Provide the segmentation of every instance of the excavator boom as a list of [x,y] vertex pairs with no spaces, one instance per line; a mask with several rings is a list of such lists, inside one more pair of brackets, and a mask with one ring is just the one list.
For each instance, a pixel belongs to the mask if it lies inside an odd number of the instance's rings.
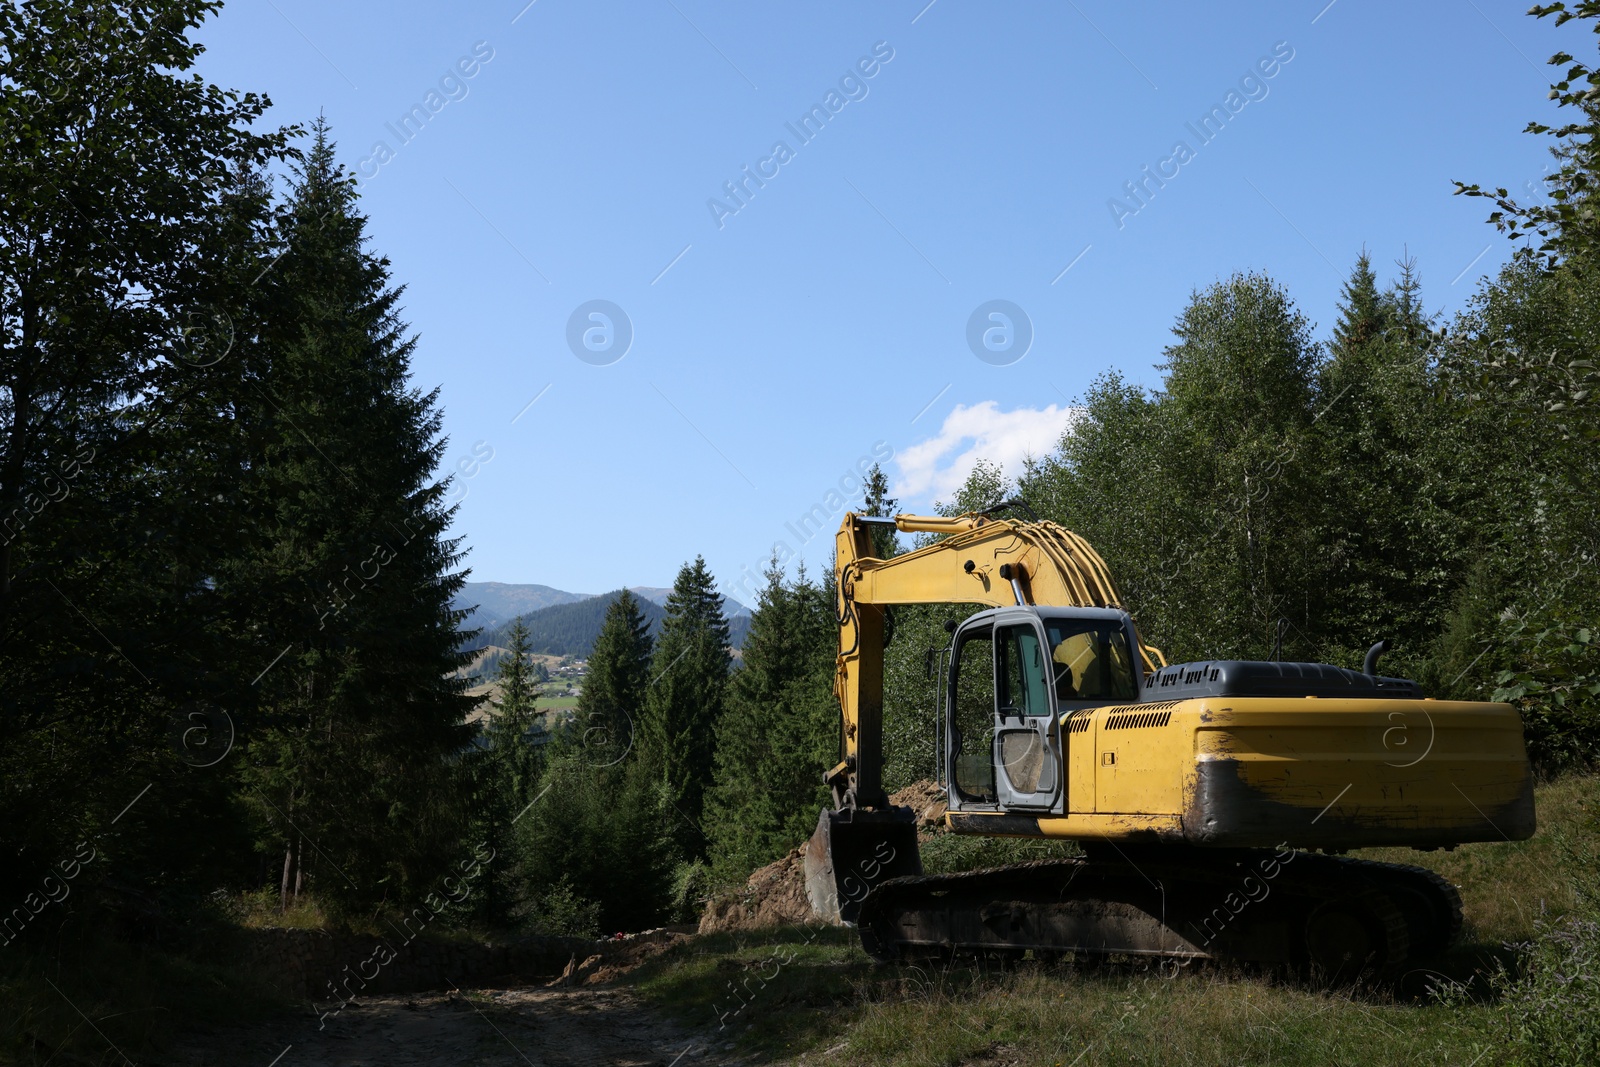
[[[952,517],[901,515],[889,519],[850,514],[845,519],[837,536],[836,591],[840,641],[835,688],[843,716],[845,742],[842,762],[829,772],[827,780],[834,789],[836,807],[877,808],[886,802],[881,788],[884,610],[892,606],[942,603],[995,607],[1028,604],[1093,608],[1121,607],[1121,597],[1101,556],[1079,536],[1050,522],[1022,523],[975,514]],[[891,523],[901,532],[946,534],[935,543],[886,561],[872,556],[871,526]],[[1146,673],[1167,664],[1158,648],[1140,647]]]
[[[1039,603],[1090,608],[1120,607],[1121,599],[1103,559],[1079,536],[1051,523],[1020,523],[979,514],[945,517],[905,515],[883,518],[851,514],[846,515],[836,538],[836,605],[840,630],[835,689],[843,716],[843,758],[824,776],[834,795],[835,811],[823,811],[806,853],[807,888],[815,910],[830,919],[852,921],[869,886],[886,878],[921,873],[913,812],[890,807],[882,787],[883,659],[886,608],[910,604],[963,603],[980,607]],[[886,561],[873,556],[871,527],[891,524],[902,533],[944,534],[939,541]],[[1159,649],[1141,647],[1146,671],[1166,664]]]

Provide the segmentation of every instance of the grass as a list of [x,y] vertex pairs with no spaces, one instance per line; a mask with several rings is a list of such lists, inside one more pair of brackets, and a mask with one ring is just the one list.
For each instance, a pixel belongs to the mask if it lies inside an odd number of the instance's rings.
[[323,910],[310,894],[304,894],[294,900],[286,911],[279,911],[280,893],[276,890],[268,887],[254,892],[237,894],[228,901],[227,908],[230,917],[240,925],[247,928],[327,929],[328,922]]
[[1496,1043],[1496,1015],[1489,1005],[1438,1006],[1372,990],[1318,991],[1293,983],[1214,968],[1168,975],[1154,963],[1109,964],[1094,969],[1026,962],[1008,967],[974,962],[933,968],[876,966],[862,953],[849,930],[797,928],[757,935],[720,935],[698,939],[654,961],[630,976],[640,994],[679,1022],[764,1063],[828,1052],[827,1062],[845,1067],[951,1067],[958,1064],[1110,1064],[1279,1065],[1471,1063]]
[[[1157,964],[1115,963],[1093,968],[1025,962],[1005,967],[977,962],[933,968],[876,966],[859,948],[853,929],[818,927],[703,936],[676,946],[624,979],[652,1004],[695,1031],[740,1050],[749,1062],[819,1061],[844,1067],[1042,1064],[1078,1067],[1119,1064],[1293,1065],[1500,1064],[1511,1054],[1502,1007],[1482,997],[1442,1003],[1426,995],[1426,975],[1412,975],[1397,988],[1320,990],[1258,972],[1190,967],[1169,978]],[[101,928],[73,924],[38,928],[0,952],[0,1064],[159,1062],[176,1033],[225,1020],[234,1023],[269,1019],[293,1008],[258,977],[197,959],[228,959],[228,953],[203,941],[188,952],[126,945]],[[1527,842],[1467,845],[1450,852],[1367,850],[1365,858],[1432,866],[1460,885],[1468,920],[1465,942],[1437,965],[1447,975],[1464,979],[1506,957],[1500,943],[1530,937],[1536,916],[1556,917],[1576,908],[1579,886],[1595,891],[1600,840],[1600,778],[1572,776],[1538,787],[1539,833]],[[932,842],[925,857],[933,870],[1040,857],[1052,849],[972,838]],[[237,925],[321,926],[324,919],[309,902],[283,916],[269,893],[234,901],[226,912]]]
[[[1095,968],[1025,962],[1007,967],[977,962],[931,968],[877,966],[863,954],[852,931],[831,927],[703,936],[659,957],[629,977],[642,996],[683,1023],[762,1063],[820,1056],[841,1067],[1039,1064],[1084,1067],[1100,1064],[1286,1065],[1493,1064],[1505,1062],[1507,1032],[1498,1006],[1482,997],[1442,1003],[1427,993],[1433,975],[1414,972],[1395,987],[1323,990],[1269,974],[1222,967],[1188,967],[1169,977],[1159,964],[1118,961]],[[1577,904],[1576,886],[1596,883],[1593,858],[1600,846],[1600,778],[1574,776],[1538,787],[1539,833],[1527,842],[1467,845],[1452,851],[1366,850],[1362,857],[1434,867],[1461,887],[1467,921],[1463,943],[1436,964],[1438,973],[1465,981],[1510,957],[1501,942],[1529,938],[1536,916],[1564,914]],[[930,866],[957,868],[976,858],[1005,862],[1025,858],[1000,846],[935,844]]]
[[240,972],[237,967],[201,963],[174,952],[126,945],[104,930],[69,927],[5,947],[0,957],[0,1063],[21,1065],[148,1062],[165,1052],[176,1034],[224,1021],[232,1023],[265,1019],[289,1010],[290,1004],[260,976]]
[[1459,886],[1466,918],[1465,940],[1492,943],[1520,940],[1532,935],[1534,918],[1543,913],[1555,918],[1570,912],[1578,903],[1576,888],[1586,883],[1593,888],[1598,877],[1592,869],[1585,870],[1584,856],[1592,857],[1600,846],[1600,776],[1571,775],[1541,785],[1536,789],[1537,833],[1528,841],[1469,844],[1450,852],[1419,853],[1408,849],[1372,849],[1353,853],[1361,858],[1431,867]]

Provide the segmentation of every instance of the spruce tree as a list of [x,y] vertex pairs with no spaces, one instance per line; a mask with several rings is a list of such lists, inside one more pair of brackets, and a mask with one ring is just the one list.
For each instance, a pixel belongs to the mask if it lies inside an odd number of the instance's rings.
[[729,684],[727,704],[717,730],[716,777],[706,801],[706,824],[714,873],[720,881],[739,881],[753,869],[776,859],[806,838],[815,823],[818,807],[828,799],[820,775],[836,759],[839,713],[833,687],[837,632],[830,593],[809,580],[802,565],[795,581],[788,583],[774,558],[765,573],[767,580],[742,649],[742,663]]
[[[863,513],[868,516],[885,517],[894,515],[898,501],[888,496],[889,487],[887,478],[879,464],[874,463],[866,477]],[[880,559],[891,558],[899,553],[898,533],[894,527],[875,525],[869,529],[874,553]]]
[[533,669],[529,659],[529,640],[527,630],[520,618],[514,622],[509,635],[508,655],[500,662],[498,670],[499,693],[498,706],[489,731],[490,746],[501,769],[500,786],[517,812],[530,800],[536,790],[538,777],[538,753],[535,741],[539,730],[536,705],[538,690],[533,680]]
[[640,741],[641,757],[663,785],[678,821],[673,834],[682,855],[688,859],[703,858],[707,844],[701,821],[703,795],[714,774],[715,729],[722,713],[724,694],[730,671],[729,632],[713,577],[700,556],[693,563],[684,565],[674,582],[651,665],[652,679],[647,685]]
[[1429,323],[1421,309],[1420,285],[1413,260],[1400,260],[1400,280],[1382,292],[1363,252],[1345,286],[1329,360],[1319,369],[1318,410],[1314,423],[1316,471],[1342,473],[1322,479],[1322,510],[1318,534],[1325,580],[1314,597],[1320,641],[1316,657],[1350,665],[1360,662],[1361,651],[1381,637],[1395,643],[1394,669],[1415,669],[1426,652],[1451,589],[1465,569],[1458,557],[1467,531],[1462,509],[1451,502],[1442,475],[1460,462],[1448,440],[1457,419],[1441,419],[1428,353]]
[[256,372],[250,479],[242,490],[251,508],[253,550],[220,577],[229,589],[263,605],[253,623],[263,654],[283,650],[258,684],[274,723],[251,748],[245,784],[262,817],[266,839],[282,842],[284,897],[300,889],[308,869],[336,913],[370,908],[387,898],[413,899],[460,848],[459,754],[471,736],[463,720],[472,703],[455,673],[464,662],[452,599],[461,586],[459,541],[444,536],[452,513],[433,474],[444,449],[436,394],[410,386],[410,362],[416,343],[396,314],[400,290],[390,285],[388,262],[369,251],[352,181],[337,165],[326,125],[320,121],[279,224],[283,251],[262,275],[266,307],[260,329],[244,354]]
[[625,588],[617,593],[610,605],[588,661],[587,670],[576,708],[577,724],[582,733],[584,748],[601,763],[621,760],[632,749],[650,675],[652,642],[648,623],[634,594]]
[[483,893],[473,911],[477,918],[497,926],[507,924],[519,895],[519,880],[514,865],[514,822],[535,796],[539,786],[540,758],[535,736],[537,729],[536,705],[537,691],[529,658],[527,630],[519,617],[510,628],[508,654],[498,665],[499,698],[486,731],[486,748],[475,757],[476,812],[476,835],[496,858],[483,882]]
[[1339,318],[1335,325],[1331,347],[1335,357],[1357,351],[1381,338],[1394,316],[1394,310],[1379,292],[1376,274],[1372,269],[1369,254],[1363,249],[1343,287]]

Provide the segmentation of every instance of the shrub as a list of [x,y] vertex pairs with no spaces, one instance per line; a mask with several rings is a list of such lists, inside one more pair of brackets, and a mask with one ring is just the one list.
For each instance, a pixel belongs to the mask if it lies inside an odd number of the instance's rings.
[[1496,979],[1516,1064],[1532,1067],[1589,1067],[1600,1062],[1600,921],[1570,915],[1558,921],[1537,920],[1534,939],[1517,945],[1522,965],[1519,975],[1502,969]]

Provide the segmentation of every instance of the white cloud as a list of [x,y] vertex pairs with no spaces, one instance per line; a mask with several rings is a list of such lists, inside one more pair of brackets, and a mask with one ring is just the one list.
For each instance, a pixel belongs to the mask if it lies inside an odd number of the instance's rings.
[[970,407],[958,404],[946,418],[937,435],[898,451],[895,459],[900,475],[892,493],[905,502],[929,503],[951,499],[980,459],[1000,464],[1008,477],[1014,478],[1022,472],[1025,457],[1041,458],[1053,451],[1062,435],[1081,413],[1081,409],[1065,405],[1000,411],[996,401],[984,401]]

